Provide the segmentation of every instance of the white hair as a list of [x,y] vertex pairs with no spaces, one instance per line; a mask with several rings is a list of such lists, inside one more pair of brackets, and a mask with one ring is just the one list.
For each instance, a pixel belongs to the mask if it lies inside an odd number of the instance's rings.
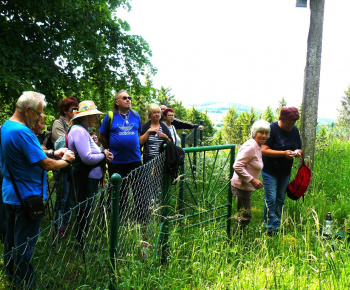
[[38,107],[41,102],[44,109],[46,106],[45,95],[32,91],[26,91],[22,93],[22,94],[19,98],[16,103],[16,107],[19,112],[23,112],[23,111],[26,107],[30,107],[34,109],[35,111]]
[[251,130],[251,137],[254,139],[257,133],[257,132],[261,131],[270,133],[270,125],[267,121],[263,120],[259,120],[253,123]]

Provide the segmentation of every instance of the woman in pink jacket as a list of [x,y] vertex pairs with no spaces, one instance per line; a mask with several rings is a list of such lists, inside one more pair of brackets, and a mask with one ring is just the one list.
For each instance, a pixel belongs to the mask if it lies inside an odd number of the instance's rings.
[[244,231],[246,227],[250,222],[252,217],[251,206],[251,202],[252,192],[263,187],[263,183],[258,179],[263,167],[261,148],[269,136],[270,129],[270,125],[267,121],[259,120],[252,125],[251,134],[251,138],[243,144],[239,150],[233,167],[235,171],[232,179],[231,180],[231,189],[234,196],[236,197],[238,214],[237,219],[238,225],[237,230]]

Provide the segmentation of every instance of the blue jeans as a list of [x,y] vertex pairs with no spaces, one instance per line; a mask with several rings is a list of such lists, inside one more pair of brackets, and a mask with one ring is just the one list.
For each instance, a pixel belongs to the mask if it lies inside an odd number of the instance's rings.
[[277,176],[271,175],[263,171],[262,170],[262,175],[263,179],[265,195],[264,216],[264,225],[268,232],[272,232],[274,230],[278,230],[280,226],[281,220],[282,211],[285,199],[286,189],[289,183],[290,174],[286,176]]
[[56,191],[55,216],[55,220],[57,220],[61,217],[58,225],[58,229],[63,226],[67,226],[69,222],[71,214],[70,210],[73,205],[74,204],[70,195],[70,183],[68,179],[68,172],[60,171],[53,171],[54,181],[55,179]]
[[[19,287],[25,286],[25,287],[29,288],[34,285],[35,272],[33,267],[30,262],[34,252],[34,247],[38,240],[38,236],[42,219],[34,221],[29,218],[21,205],[15,205],[5,204],[6,218],[6,232],[4,250],[4,254],[5,270],[9,279]],[[12,248],[17,248],[16,251],[12,252]]]

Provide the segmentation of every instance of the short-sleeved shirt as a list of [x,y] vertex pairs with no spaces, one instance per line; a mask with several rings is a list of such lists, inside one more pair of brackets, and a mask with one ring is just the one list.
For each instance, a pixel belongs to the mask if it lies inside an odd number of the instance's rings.
[[139,134],[141,134],[141,120],[139,115],[134,111],[129,111],[125,119],[125,115],[117,113],[114,113],[113,120],[111,128],[109,128],[109,117],[107,113],[100,128],[99,132],[107,137],[109,141],[109,147],[110,151],[114,154],[114,158],[111,163],[118,164],[126,164],[136,162],[141,162],[141,153],[139,141]]
[[[295,125],[290,132],[286,132],[279,127],[278,122],[275,122],[270,125],[270,135],[265,144],[274,150],[280,151],[301,149],[302,143],[298,129]],[[285,176],[290,174],[294,159],[290,160],[284,157],[273,158],[269,157],[263,156],[263,160],[264,166],[263,171],[269,174]]]
[[38,139],[34,133],[25,125],[14,121],[8,120],[3,125],[1,129],[1,154],[0,152],[2,170],[4,174],[3,184],[2,188],[3,192],[3,202],[8,204],[17,205],[21,204],[16,195],[7,167],[8,167],[14,177],[17,186],[23,200],[30,196],[43,194],[43,199],[47,198],[46,189],[46,184],[47,174],[43,171],[38,164],[38,162],[46,158],[46,156],[40,145]]

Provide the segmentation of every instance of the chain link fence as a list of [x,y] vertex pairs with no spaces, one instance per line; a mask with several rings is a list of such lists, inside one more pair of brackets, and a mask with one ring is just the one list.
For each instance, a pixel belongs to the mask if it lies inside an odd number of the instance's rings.
[[[186,148],[187,158],[176,185],[171,187],[172,180],[165,170],[166,161],[165,152],[146,164],[134,170],[118,183],[114,182],[114,175],[111,182],[90,198],[76,205],[68,212],[55,219],[54,198],[48,200],[49,213],[43,220],[39,235],[32,240],[37,240],[31,262],[34,268],[36,288],[62,289],[60,288],[74,289],[79,287],[94,288],[121,288],[125,271],[130,271],[136,263],[142,263],[147,267],[165,262],[167,257],[169,234],[178,230],[180,225],[193,223],[189,228],[203,223],[214,222],[220,218],[224,218],[221,227],[230,221],[231,202],[227,202],[228,183],[230,169],[233,159],[215,146],[206,149],[200,148]],[[0,289],[16,288],[15,281],[7,278],[5,271],[8,262],[18,254],[22,245],[18,245],[12,251],[1,257]],[[61,221],[66,219],[69,221],[62,234],[58,229]],[[85,232],[83,242],[77,238],[79,229]],[[193,155],[197,155],[197,162],[193,163]],[[19,274],[19,269],[15,268],[15,274]],[[224,145],[225,149],[233,149]],[[215,210],[218,214],[211,214]]]
[[[108,184],[92,197],[78,204],[65,214],[59,216],[58,220],[53,220],[55,199],[48,199],[48,213],[42,222],[40,234],[27,242],[27,244],[37,240],[31,262],[35,273],[36,288],[60,289],[62,288],[73,289],[84,286],[91,289],[98,288],[108,288],[111,280],[110,263],[111,216],[112,192],[115,188],[112,184]],[[120,202],[118,220],[120,225],[119,229],[117,255],[119,264],[126,264],[136,259],[145,262],[152,257],[158,234],[160,216],[159,211],[161,201],[162,189],[163,171],[165,160],[165,154],[163,153],[145,165],[136,169],[123,179],[120,188]],[[18,280],[21,276],[19,267],[15,265],[14,274],[15,279],[9,280],[6,275],[5,270],[9,262],[20,255],[20,250],[26,245],[18,245],[12,251],[1,257],[0,289],[16,288],[25,281]],[[62,233],[58,232],[59,224],[68,214],[68,224]],[[84,231],[84,238],[83,243],[76,238],[80,228]]]

